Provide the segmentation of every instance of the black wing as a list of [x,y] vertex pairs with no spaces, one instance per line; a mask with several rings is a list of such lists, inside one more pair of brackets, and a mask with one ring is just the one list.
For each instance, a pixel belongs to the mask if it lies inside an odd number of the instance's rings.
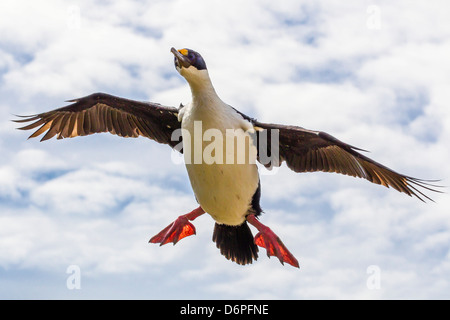
[[[284,160],[288,167],[295,172],[311,172],[318,171],[339,173],[365,179],[373,183],[391,187],[410,196],[414,196],[423,201],[425,199],[433,200],[417,188],[422,188],[436,192],[441,192],[433,188],[438,186],[430,184],[436,180],[424,180],[402,175],[356,151],[366,151],[345,143],[324,132],[307,130],[300,127],[261,123],[248,117],[257,129],[258,138],[258,160],[267,167],[272,165],[280,166]],[[279,158],[270,162],[261,160],[263,152],[270,158],[274,151],[278,151]],[[271,141],[275,129],[278,136],[278,150],[271,150]]]
[[13,120],[20,123],[34,121],[34,122],[18,129],[25,130],[38,128],[29,138],[36,137],[46,132],[41,141],[47,140],[57,135],[57,139],[88,135],[103,132],[108,132],[123,137],[134,137],[143,136],[174,147],[181,141],[172,141],[171,136],[173,131],[182,127],[177,117],[178,109],[153,103],[136,101],[122,98],[102,93],[95,93],[85,97],[68,101],[73,103],[67,106],[51,111],[21,118],[25,119]]

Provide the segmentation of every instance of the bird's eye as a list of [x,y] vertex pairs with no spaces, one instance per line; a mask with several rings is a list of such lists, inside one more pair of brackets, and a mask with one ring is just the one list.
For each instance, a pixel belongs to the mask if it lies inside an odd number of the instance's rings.
[[191,52],[188,54],[188,57],[191,61],[195,59],[195,54]]

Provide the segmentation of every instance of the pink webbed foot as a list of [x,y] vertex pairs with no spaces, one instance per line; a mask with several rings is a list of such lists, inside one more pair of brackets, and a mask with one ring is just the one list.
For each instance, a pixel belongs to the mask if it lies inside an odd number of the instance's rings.
[[204,213],[203,208],[199,207],[188,214],[179,216],[176,220],[169,225],[156,235],[149,240],[150,243],[160,243],[160,246],[171,242],[175,245],[178,241],[188,236],[195,234],[196,232],[195,228],[193,224],[188,221],[193,220]]
[[172,242],[175,244],[180,240],[185,237],[192,235],[196,233],[194,225],[191,224],[185,216],[179,216],[174,222],[169,225],[156,235],[150,239],[149,243],[159,243],[162,245]]
[[259,222],[254,215],[247,216],[247,221],[257,228],[259,232],[256,235],[254,240],[257,245],[266,249],[268,257],[272,256],[276,256],[284,266],[284,262],[298,268],[299,264],[297,260],[289,251],[278,236],[268,227]]

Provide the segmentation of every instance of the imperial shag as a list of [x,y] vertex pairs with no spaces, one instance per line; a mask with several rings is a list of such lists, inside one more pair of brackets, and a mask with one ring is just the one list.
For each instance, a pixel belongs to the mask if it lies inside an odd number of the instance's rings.
[[[38,128],[30,137],[36,137],[44,133],[41,142],[57,135],[57,139],[89,135],[94,133],[107,132],[124,137],[134,137],[143,136],[168,145],[183,153],[187,172],[199,207],[180,217],[148,241],[162,245],[171,242],[175,244],[181,239],[195,233],[195,226],[190,222],[206,212],[216,221],[212,239],[225,257],[239,264],[249,264],[258,257],[258,246],[265,248],[268,256],[275,256],[283,263],[298,267],[298,262],[275,233],[259,221],[262,210],[260,206],[261,187],[256,161],[268,166],[280,166],[283,161],[295,172],[311,172],[316,171],[335,172],[365,179],[371,182],[393,188],[421,200],[430,199],[421,189],[436,191],[430,181],[415,178],[400,174],[374,161],[358,152],[362,150],[345,143],[324,132],[308,130],[301,127],[262,123],[238,111],[222,101],[216,93],[209,76],[205,61],[199,53],[190,49],[172,49],[176,70],[188,81],[192,95],[192,102],[179,108],[164,106],[155,103],[134,101],[102,93],[95,93],[85,97],[67,101],[73,104],[51,111],[24,117],[16,122],[34,122],[19,129],[27,130]],[[259,230],[254,239],[247,222]],[[244,156],[239,156],[240,150]]]

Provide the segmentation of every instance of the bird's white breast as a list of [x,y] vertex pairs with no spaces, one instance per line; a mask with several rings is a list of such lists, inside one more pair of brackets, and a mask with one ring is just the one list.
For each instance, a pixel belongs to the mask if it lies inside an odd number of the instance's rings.
[[[208,213],[219,223],[230,225],[238,225],[242,223],[250,206],[252,198],[258,186],[259,178],[256,163],[256,150],[247,131],[252,128],[251,124],[240,116],[235,110],[222,102],[212,100],[193,103],[185,107],[182,117],[183,141],[183,150],[186,166],[192,187],[198,202],[204,210]],[[231,148],[233,139],[235,148]],[[244,143],[239,148],[239,143]]]

